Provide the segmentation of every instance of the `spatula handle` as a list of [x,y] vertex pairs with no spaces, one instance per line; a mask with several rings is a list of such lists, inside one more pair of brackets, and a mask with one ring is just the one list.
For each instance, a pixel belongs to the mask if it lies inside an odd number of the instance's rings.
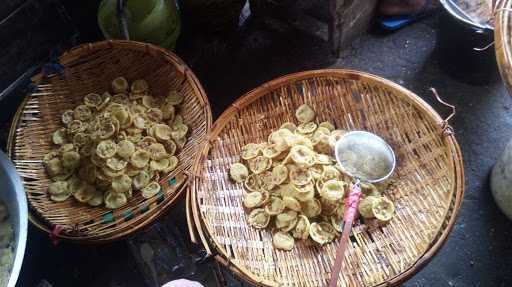
[[349,239],[349,237],[353,223],[357,215],[357,210],[361,196],[361,189],[359,181],[351,186],[351,191],[345,202],[344,220],[341,240],[336,252],[336,257],[334,265],[331,272],[331,277],[329,283],[329,287],[336,287],[339,275],[340,272],[343,266],[344,256],[347,246]]
[[351,186],[350,193],[348,196],[345,200],[345,207],[343,220],[345,221],[349,221],[354,222],[354,221],[357,216],[359,203],[362,195],[360,181],[358,180]]

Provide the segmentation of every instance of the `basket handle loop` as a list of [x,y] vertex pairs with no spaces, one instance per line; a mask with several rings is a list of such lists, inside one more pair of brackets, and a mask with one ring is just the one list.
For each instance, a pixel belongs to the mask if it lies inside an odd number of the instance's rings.
[[439,102],[445,106],[451,108],[452,112],[449,116],[444,119],[441,124],[441,128],[444,135],[450,135],[454,133],[453,128],[449,125],[449,121],[456,113],[456,108],[455,106],[448,103],[441,99],[441,98],[434,87],[430,88],[430,89],[436,98],[438,102]]
[[488,49],[494,45],[495,43],[495,41],[492,41],[492,42],[483,47],[474,47],[473,50],[480,52],[484,51]]

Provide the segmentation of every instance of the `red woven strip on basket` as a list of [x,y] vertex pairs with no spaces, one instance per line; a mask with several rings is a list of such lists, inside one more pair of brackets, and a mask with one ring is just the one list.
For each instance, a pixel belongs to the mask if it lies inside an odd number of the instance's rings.
[[59,236],[62,230],[64,229],[62,225],[55,225],[53,229],[50,234],[50,237],[54,246],[57,246],[59,242]]

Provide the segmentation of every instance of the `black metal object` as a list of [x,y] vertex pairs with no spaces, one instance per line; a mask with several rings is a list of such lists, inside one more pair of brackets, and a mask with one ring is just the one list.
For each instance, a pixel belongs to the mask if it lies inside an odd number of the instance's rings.
[[441,67],[453,77],[461,81],[474,84],[480,84],[487,83],[496,79],[495,75],[498,73],[494,45],[494,30],[482,27],[465,20],[462,16],[441,1],[444,6],[440,14],[439,25],[437,31],[437,46],[440,51]]
[[116,10],[120,32],[120,34],[123,38],[124,39],[129,40],[129,34],[127,20],[125,12],[125,1],[123,0],[117,0]]

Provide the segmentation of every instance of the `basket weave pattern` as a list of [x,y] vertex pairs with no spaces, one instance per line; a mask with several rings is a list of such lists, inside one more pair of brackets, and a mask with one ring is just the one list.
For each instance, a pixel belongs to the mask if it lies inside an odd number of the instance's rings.
[[294,249],[288,252],[273,249],[271,230],[257,230],[247,225],[246,214],[241,203],[245,192],[242,185],[229,180],[228,172],[231,164],[239,161],[240,148],[249,143],[266,141],[268,134],[287,121],[295,122],[294,112],[301,104],[308,103],[317,113],[317,122],[330,121],[338,128],[350,130],[365,130],[373,132],[384,138],[396,152],[398,163],[395,175],[396,181],[387,194],[396,204],[396,215],[389,224],[383,227],[369,226],[361,223],[354,225],[339,286],[375,286],[381,284],[395,284],[411,274],[422,256],[429,252],[436,253],[438,240],[444,241],[453,223],[463,192],[463,180],[462,161],[453,135],[444,135],[440,125],[443,121],[428,105],[411,93],[395,84],[370,75],[350,71],[336,70],[321,70],[290,75],[263,85],[240,99],[217,120],[209,137],[209,143],[194,168],[195,177],[190,196],[195,225],[205,245],[211,245],[219,252],[218,259],[246,279],[261,286],[326,286],[335,257],[337,243],[320,247],[309,242],[297,241]]
[[56,224],[64,227],[62,237],[79,240],[110,240],[119,238],[141,227],[155,218],[174,202],[184,189],[185,185],[175,192],[163,189],[163,196],[156,196],[150,199],[144,199],[140,193],[135,193],[126,205],[112,212],[104,207],[92,207],[81,204],[73,200],[58,203],[50,200],[47,194],[48,178],[41,161],[42,157],[53,148],[50,135],[58,128],[62,127],[60,116],[64,110],[76,107],[81,101],[83,96],[89,93],[102,93],[109,90],[111,81],[118,76],[124,76],[130,81],[141,78],[148,81],[153,96],[165,97],[168,90],[176,89],[184,95],[184,101],[180,108],[184,121],[190,128],[191,132],[186,145],[178,154],[179,164],[176,170],[172,172],[169,178],[182,174],[190,169],[199,145],[206,139],[206,134],[211,122],[211,113],[207,99],[196,78],[184,63],[171,53],[155,46],[129,41],[109,41],[81,46],[61,56],[60,62],[64,67],[64,74],[50,76],[46,84],[40,84],[37,91],[28,96],[18,113],[18,117],[13,124],[13,130],[10,154],[23,180],[30,205],[36,216],[43,219],[43,223],[35,224],[47,230]]

